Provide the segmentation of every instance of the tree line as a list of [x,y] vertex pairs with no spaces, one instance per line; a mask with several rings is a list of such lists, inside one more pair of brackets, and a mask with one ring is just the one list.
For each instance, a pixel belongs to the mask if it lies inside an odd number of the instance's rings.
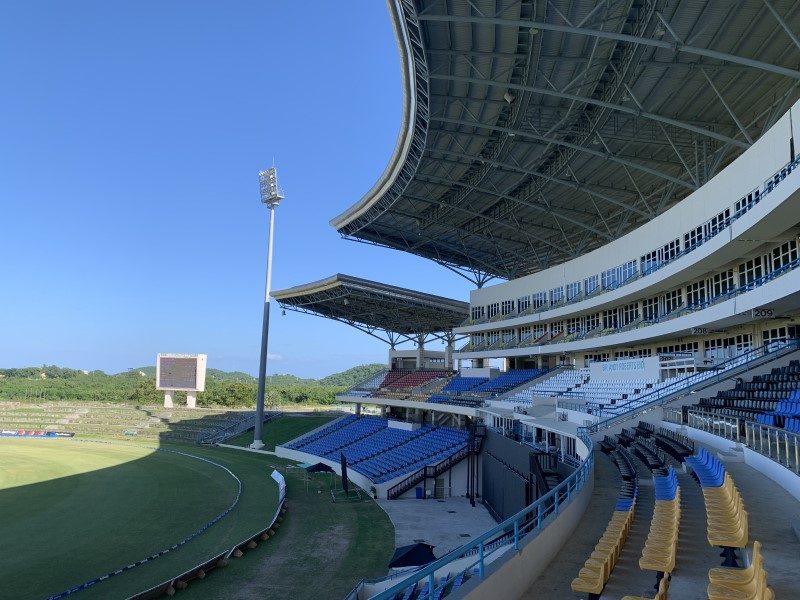
[[[0,369],[0,400],[15,401],[119,402],[142,405],[156,405],[163,402],[163,392],[155,389],[155,376],[144,371],[134,370],[116,375],[109,375],[101,371],[86,372],[52,366]],[[361,365],[352,369],[321,380],[305,380],[273,377],[268,380],[265,392],[265,404],[270,407],[292,404],[308,404],[319,405],[332,404],[336,395],[380,370],[381,365]],[[198,405],[237,408],[246,408],[255,406],[257,384],[256,380],[228,379],[209,375],[206,380],[206,390],[197,394]],[[176,401],[182,401],[184,395],[179,393]]]

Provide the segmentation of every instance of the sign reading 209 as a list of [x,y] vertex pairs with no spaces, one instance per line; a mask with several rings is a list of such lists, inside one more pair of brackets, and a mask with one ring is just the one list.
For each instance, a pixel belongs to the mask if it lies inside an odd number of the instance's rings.
[[771,318],[775,317],[773,308],[763,307],[765,308],[758,308],[752,309],[752,318]]

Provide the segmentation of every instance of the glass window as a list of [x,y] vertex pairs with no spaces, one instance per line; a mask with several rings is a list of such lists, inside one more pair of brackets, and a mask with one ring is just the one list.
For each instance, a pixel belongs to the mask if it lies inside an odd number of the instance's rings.
[[762,257],[759,256],[739,265],[738,269],[739,273],[739,285],[742,286],[748,285],[763,276]]
[[584,280],[584,286],[585,294],[588,295],[594,292],[599,286],[599,279],[598,275],[592,275]]
[[581,287],[581,282],[574,282],[567,284],[566,289],[566,295],[567,301],[572,301],[576,299],[580,295]]

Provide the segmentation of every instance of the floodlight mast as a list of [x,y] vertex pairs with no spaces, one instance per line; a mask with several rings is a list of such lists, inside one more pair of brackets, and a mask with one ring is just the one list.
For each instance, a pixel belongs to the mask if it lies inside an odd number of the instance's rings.
[[261,202],[269,207],[269,229],[265,291],[262,324],[262,335],[260,355],[256,413],[253,442],[250,447],[254,449],[263,449],[262,431],[264,416],[265,385],[268,349],[270,299],[272,271],[275,209],[284,197],[283,193],[278,184],[276,167],[273,167],[259,172],[259,183]]

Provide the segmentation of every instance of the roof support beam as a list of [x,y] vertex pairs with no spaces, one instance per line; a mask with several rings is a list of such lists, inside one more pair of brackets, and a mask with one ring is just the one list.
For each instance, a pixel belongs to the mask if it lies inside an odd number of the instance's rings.
[[771,4],[768,0],[763,0],[765,5],[773,15],[778,22],[796,46],[800,49],[800,41],[796,35],[794,34],[785,21]]
[[635,169],[667,180],[692,190],[696,189],[695,183],[690,183],[663,172],[614,155],[595,150],[554,137],[540,135],[527,131],[495,126],[456,119],[430,116],[430,122],[440,122],[471,127],[487,129],[528,138],[550,144],[558,145],[574,149],[597,157],[628,166]]
[[606,31],[589,28],[554,24],[545,22],[451,15],[418,15],[417,20],[424,21],[466,23],[533,29],[532,28],[613,40],[655,47],[678,52],[696,55],[747,66],[757,69],[771,72],[794,79],[800,79],[800,71],[752,59],[723,52],[688,45],[677,42],[671,43],[666,41],[610,31]]
[[431,73],[428,78],[442,80],[491,86],[545,95],[598,106],[633,116],[666,124],[712,138],[725,143],[729,143],[746,149],[749,145],[741,141],[722,134],[675,119],[641,110],[591,98],[541,87],[531,86],[493,80]]
[[550,182],[581,192],[585,192],[591,196],[596,197],[606,202],[637,213],[650,219],[653,215],[640,210],[630,204],[596,191],[588,184],[579,180],[568,180],[556,178],[541,172],[532,170],[526,169],[503,162],[446,150],[428,149],[427,152],[431,154],[436,154],[469,160],[475,160],[486,163],[501,169],[512,171],[544,179]]
[[722,95],[714,84],[712,80],[704,69],[700,69],[709,85],[725,108],[747,141],[752,145],[752,139],[735,114]]
[[611,240],[612,236],[595,228],[588,224],[575,219],[557,210],[549,209],[534,202],[527,201],[498,191],[476,186],[471,186],[462,182],[449,180],[428,175],[423,176],[417,176],[426,179],[430,179],[453,186],[466,187],[480,193],[503,199],[536,210],[545,214],[557,216],[583,229],[589,230],[607,240]]

